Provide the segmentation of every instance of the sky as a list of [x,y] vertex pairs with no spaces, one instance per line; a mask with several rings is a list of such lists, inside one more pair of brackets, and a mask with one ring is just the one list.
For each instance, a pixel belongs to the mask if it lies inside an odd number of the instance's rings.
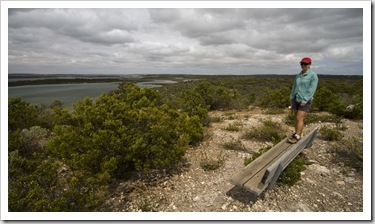
[[300,70],[299,61],[304,57],[312,57],[312,69],[319,74],[363,75],[363,8],[186,8],[69,8],[13,9],[9,8],[8,13],[8,73],[77,74],[252,74],[297,74]]

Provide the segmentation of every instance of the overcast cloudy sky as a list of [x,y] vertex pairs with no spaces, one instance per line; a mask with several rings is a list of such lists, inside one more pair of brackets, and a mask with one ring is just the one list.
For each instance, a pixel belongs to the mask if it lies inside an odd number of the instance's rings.
[[351,74],[363,75],[363,9],[277,9],[193,9],[8,9],[8,59],[9,73],[73,73],[118,74],[169,73],[198,74],[294,74],[300,71],[299,62],[302,57],[309,56],[313,61],[313,70],[320,74]]

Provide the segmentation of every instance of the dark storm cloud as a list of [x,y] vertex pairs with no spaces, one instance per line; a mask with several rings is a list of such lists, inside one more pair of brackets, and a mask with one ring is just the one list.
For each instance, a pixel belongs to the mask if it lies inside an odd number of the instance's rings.
[[[60,70],[64,65],[80,71],[87,69],[87,73],[103,71],[118,73],[136,73],[151,72],[156,73],[173,72],[186,73],[197,72],[220,73],[234,71],[245,74],[254,73],[285,73],[294,72],[301,57],[308,55],[313,58],[315,68],[320,69],[322,73],[329,71],[329,65],[324,61],[332,61],[343,66],[349,65],[357,70],[351,72],[360,74],[363,55],[363,9],[328,9],[324,8],[304,9],[249,9],[245,8],[235,9],[218,8],[204,9],[188,9],[9,9],[8,21],[9,61],[10,72],[44,72],[58,65]],[[338,66],[342,74],[351,69]],[[29,64],[30,71],[25,71]]]

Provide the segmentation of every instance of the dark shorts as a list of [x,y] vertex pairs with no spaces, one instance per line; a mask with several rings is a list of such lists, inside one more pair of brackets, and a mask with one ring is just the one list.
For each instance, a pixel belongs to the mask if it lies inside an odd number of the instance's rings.
[[295,100],[292,100],[292,110],[296,110],[297,112],[297,110],[302,111],[309,112],[311,108],[311,101],[309,101],[303,106],[302,107],[300,102],[296,102]]

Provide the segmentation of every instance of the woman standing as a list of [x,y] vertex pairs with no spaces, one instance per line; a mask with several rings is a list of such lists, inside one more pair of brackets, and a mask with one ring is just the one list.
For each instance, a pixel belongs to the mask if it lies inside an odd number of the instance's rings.
[[313,97],[317,88],[318,82],[318,78],[317,74],[310,69],[312,61],[310,57],[305,57],[300,61],[301,71],[296,77],[293,85],[290,97],[291,106],[295,114],[295,133],[287,139],[288,141],[293,144],[298,142],[301,138],[304,125],[304,118],[306,113],[310,111]]

